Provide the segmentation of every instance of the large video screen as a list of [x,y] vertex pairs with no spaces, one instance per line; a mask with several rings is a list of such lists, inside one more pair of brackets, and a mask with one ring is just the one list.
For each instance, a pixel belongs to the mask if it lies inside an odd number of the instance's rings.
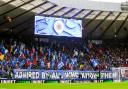
[[39,16],[35,16],[35,34],[42,35],[46,35],[61,36],[76,37],[82,37],[82,22],[81,20],[71,19],[58,18],[52,17]]

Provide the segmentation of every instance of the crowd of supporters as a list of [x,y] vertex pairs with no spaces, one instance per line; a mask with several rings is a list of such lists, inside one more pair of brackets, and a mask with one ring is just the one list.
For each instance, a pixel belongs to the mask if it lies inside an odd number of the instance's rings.
[[65,45],[57,43],[52,43],[52,42],[45,44],[47,43],[41,43],[37,45],[27,45],[29,44],[17,41],[12,39],[7,39],[9,40],[2,40],[0,43],[0,77],[5,78],[3,77],[8,77],[8,78],[12,77],[13,71],[13,69],[33,69],[52,70],[87,70],[85,71],[91,70],[95,70],[93,71],[100,70],[111,70],[112,67],[128,66],[128,47],[123,45],[117,46],[104,45],[100,44],[97,45],[90,42],[89,42],[85,44],[73,46],[69,44],[70,45]]

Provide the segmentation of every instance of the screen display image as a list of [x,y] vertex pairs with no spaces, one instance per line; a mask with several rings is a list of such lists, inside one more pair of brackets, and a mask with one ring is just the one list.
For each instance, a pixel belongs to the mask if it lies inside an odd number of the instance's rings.
[[82,37],[82,22],[81,20],[69,19],[59,18],[51,17],[39,16],[35,16],[35,34],[42,35],[48,35],[61,36],[76,37]]

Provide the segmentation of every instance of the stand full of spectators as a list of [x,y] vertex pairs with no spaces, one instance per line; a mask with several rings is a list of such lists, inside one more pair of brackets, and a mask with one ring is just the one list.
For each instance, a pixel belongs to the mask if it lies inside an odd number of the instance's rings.
[[78,46],[78,45],[73,47],[70,50],[69,46],[63,45],[61,45],[61,48],[59,43],[54,44],[52,43],[49,45],[44,45],[45,43],[42,45],[43,44],[37,45],[28,45],[22,42],[9,40],[8,42],[4,41],[1,41],[0,44],[0,77],[4,78],[4,77],[8,78],[12,77],[13,73],[13,69],[32,69],[51,70],[72,70],[95,71],[110,70],[112,66],[113,67],[128,66],[128,48],[124,47],[116,48],[118,47],[108,47],[101,45],[92,44],[91,42],[83,45],[79,45],[81,47],[77,48]]

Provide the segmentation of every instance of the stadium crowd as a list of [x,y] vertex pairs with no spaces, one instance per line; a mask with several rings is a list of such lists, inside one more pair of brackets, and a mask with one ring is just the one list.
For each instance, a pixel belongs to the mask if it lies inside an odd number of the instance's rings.
[[118,47],[119,46],[101,45],[97,45],[90,42],[86,44],[82,45],[79,47],[75,46],[71,47],[70,45],[64,45],[57,43],[53,44],[55,43],[43,44],[42,43],[39,45],[29,45],[22,42],[17,41],[12,39],[6,40],[7,41],[2,40],[0,43],[0,77],[4,78],[4,77],[8,78],[12,77],[13,71],[13,69],[35,69],[54,70],[95,70],[93,71],[100,70],[111,70],[112,67],[128,66],[128,48],[122,45]]

